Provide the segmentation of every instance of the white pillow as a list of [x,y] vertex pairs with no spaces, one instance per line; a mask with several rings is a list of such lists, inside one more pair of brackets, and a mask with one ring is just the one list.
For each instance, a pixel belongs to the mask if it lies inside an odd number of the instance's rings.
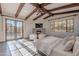
[[77,38],[73,48],[73,54],[78,56],[79,54],[79,39]]
[[64,46],[64,51],[71,51],[73,48],[75,41],[76,40],[69,40]]
[[76,40],[76,37],[72,35],[73,36],[68,36],[64,38],[63,44],[65,45],[69,40]]
[[39,39],[42,39],[47,35],[42,33],[40,34],[39,35]]
[[79,49],[77,49],[74,55],[77,56],[79,56]]

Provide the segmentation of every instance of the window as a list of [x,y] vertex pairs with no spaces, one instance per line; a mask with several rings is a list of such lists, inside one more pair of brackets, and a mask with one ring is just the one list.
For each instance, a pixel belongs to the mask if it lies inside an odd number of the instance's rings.
[[73,32],[74,30],[74,21],[70,19],[71,20],[67,20],[67,32]]
[[57,19],[59,20],[55,20],[51,21],[51,31],[56,32],[73,32],[74,30],[74,21],[71,17],[71,19],[61,20]]

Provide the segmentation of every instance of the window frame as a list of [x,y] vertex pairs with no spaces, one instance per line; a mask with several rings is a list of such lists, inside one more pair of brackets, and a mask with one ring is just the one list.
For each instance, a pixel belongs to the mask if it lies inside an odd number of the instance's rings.
[[[65,21],[66,24],[66,28],[65,28],[64,32],[69,32],[71,33],[74,32],[74,18],[70,18],[70,19],[64,19],[64,20],[56,19],[50,22],[50,30],[51,32],[63,32],[63,31],[58,30],[58,31],[55,31],[55,22],[62,22]],[[68,20],[72,20],[72,24],[73,24],[73,26],[72,26],[73,29],[70,30],[70,31],[68,31]],[[52,22],[53,22],[53,25],[52,25]],[[71,27],[71,24],[70,24],[70,27]],[[56,20],[57,20],[57,21]],[[70,22],[71,23],[71,22]],[[58,25],[59,26],[59,25]],[[64,27],[63,28],[64,28]],[[54,28],[54,29],[53,28]],[[62,29],[62,28],[61,28]],[[72,31],[71,31],[72,30]]]

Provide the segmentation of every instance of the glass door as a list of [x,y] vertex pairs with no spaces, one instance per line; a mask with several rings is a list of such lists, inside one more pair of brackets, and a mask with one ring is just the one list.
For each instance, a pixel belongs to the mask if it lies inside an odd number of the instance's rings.
[[12,40],[16,39],[23,38],[23,22],[15,20],[7,20],[6,23],[6,34],[7,40]]
[[17,38],[22,38],[23,36],[23,27],[22,29],[23,25],[23,22],[19,21],[17,22],[16,23],[16,29],[17,27],[16,34]]
[[9,20],[7,20],[7,40],[11,40],[15,39],[15,21]]

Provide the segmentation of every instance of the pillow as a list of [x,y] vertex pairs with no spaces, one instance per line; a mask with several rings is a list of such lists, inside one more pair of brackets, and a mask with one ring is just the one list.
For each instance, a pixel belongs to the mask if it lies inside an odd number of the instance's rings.
[[79,56],[79,49],[77,49],[74,55],[77,56]]
[[39,35],[39,39],[41,39],[45,38],[46,34],[42,33],[40,34]]
[[78,56],[79,54],[79,39],[77,39],[74,45],[73,50],[73,54]]
[[71,51],[72,50],[75,43],[75,40],[69,40],[64,46],[64,51]]
[[65,45],[69,40],[76,40],[76,37],[72,35],[73,36],[68,36],[64,38],[63,44]]

